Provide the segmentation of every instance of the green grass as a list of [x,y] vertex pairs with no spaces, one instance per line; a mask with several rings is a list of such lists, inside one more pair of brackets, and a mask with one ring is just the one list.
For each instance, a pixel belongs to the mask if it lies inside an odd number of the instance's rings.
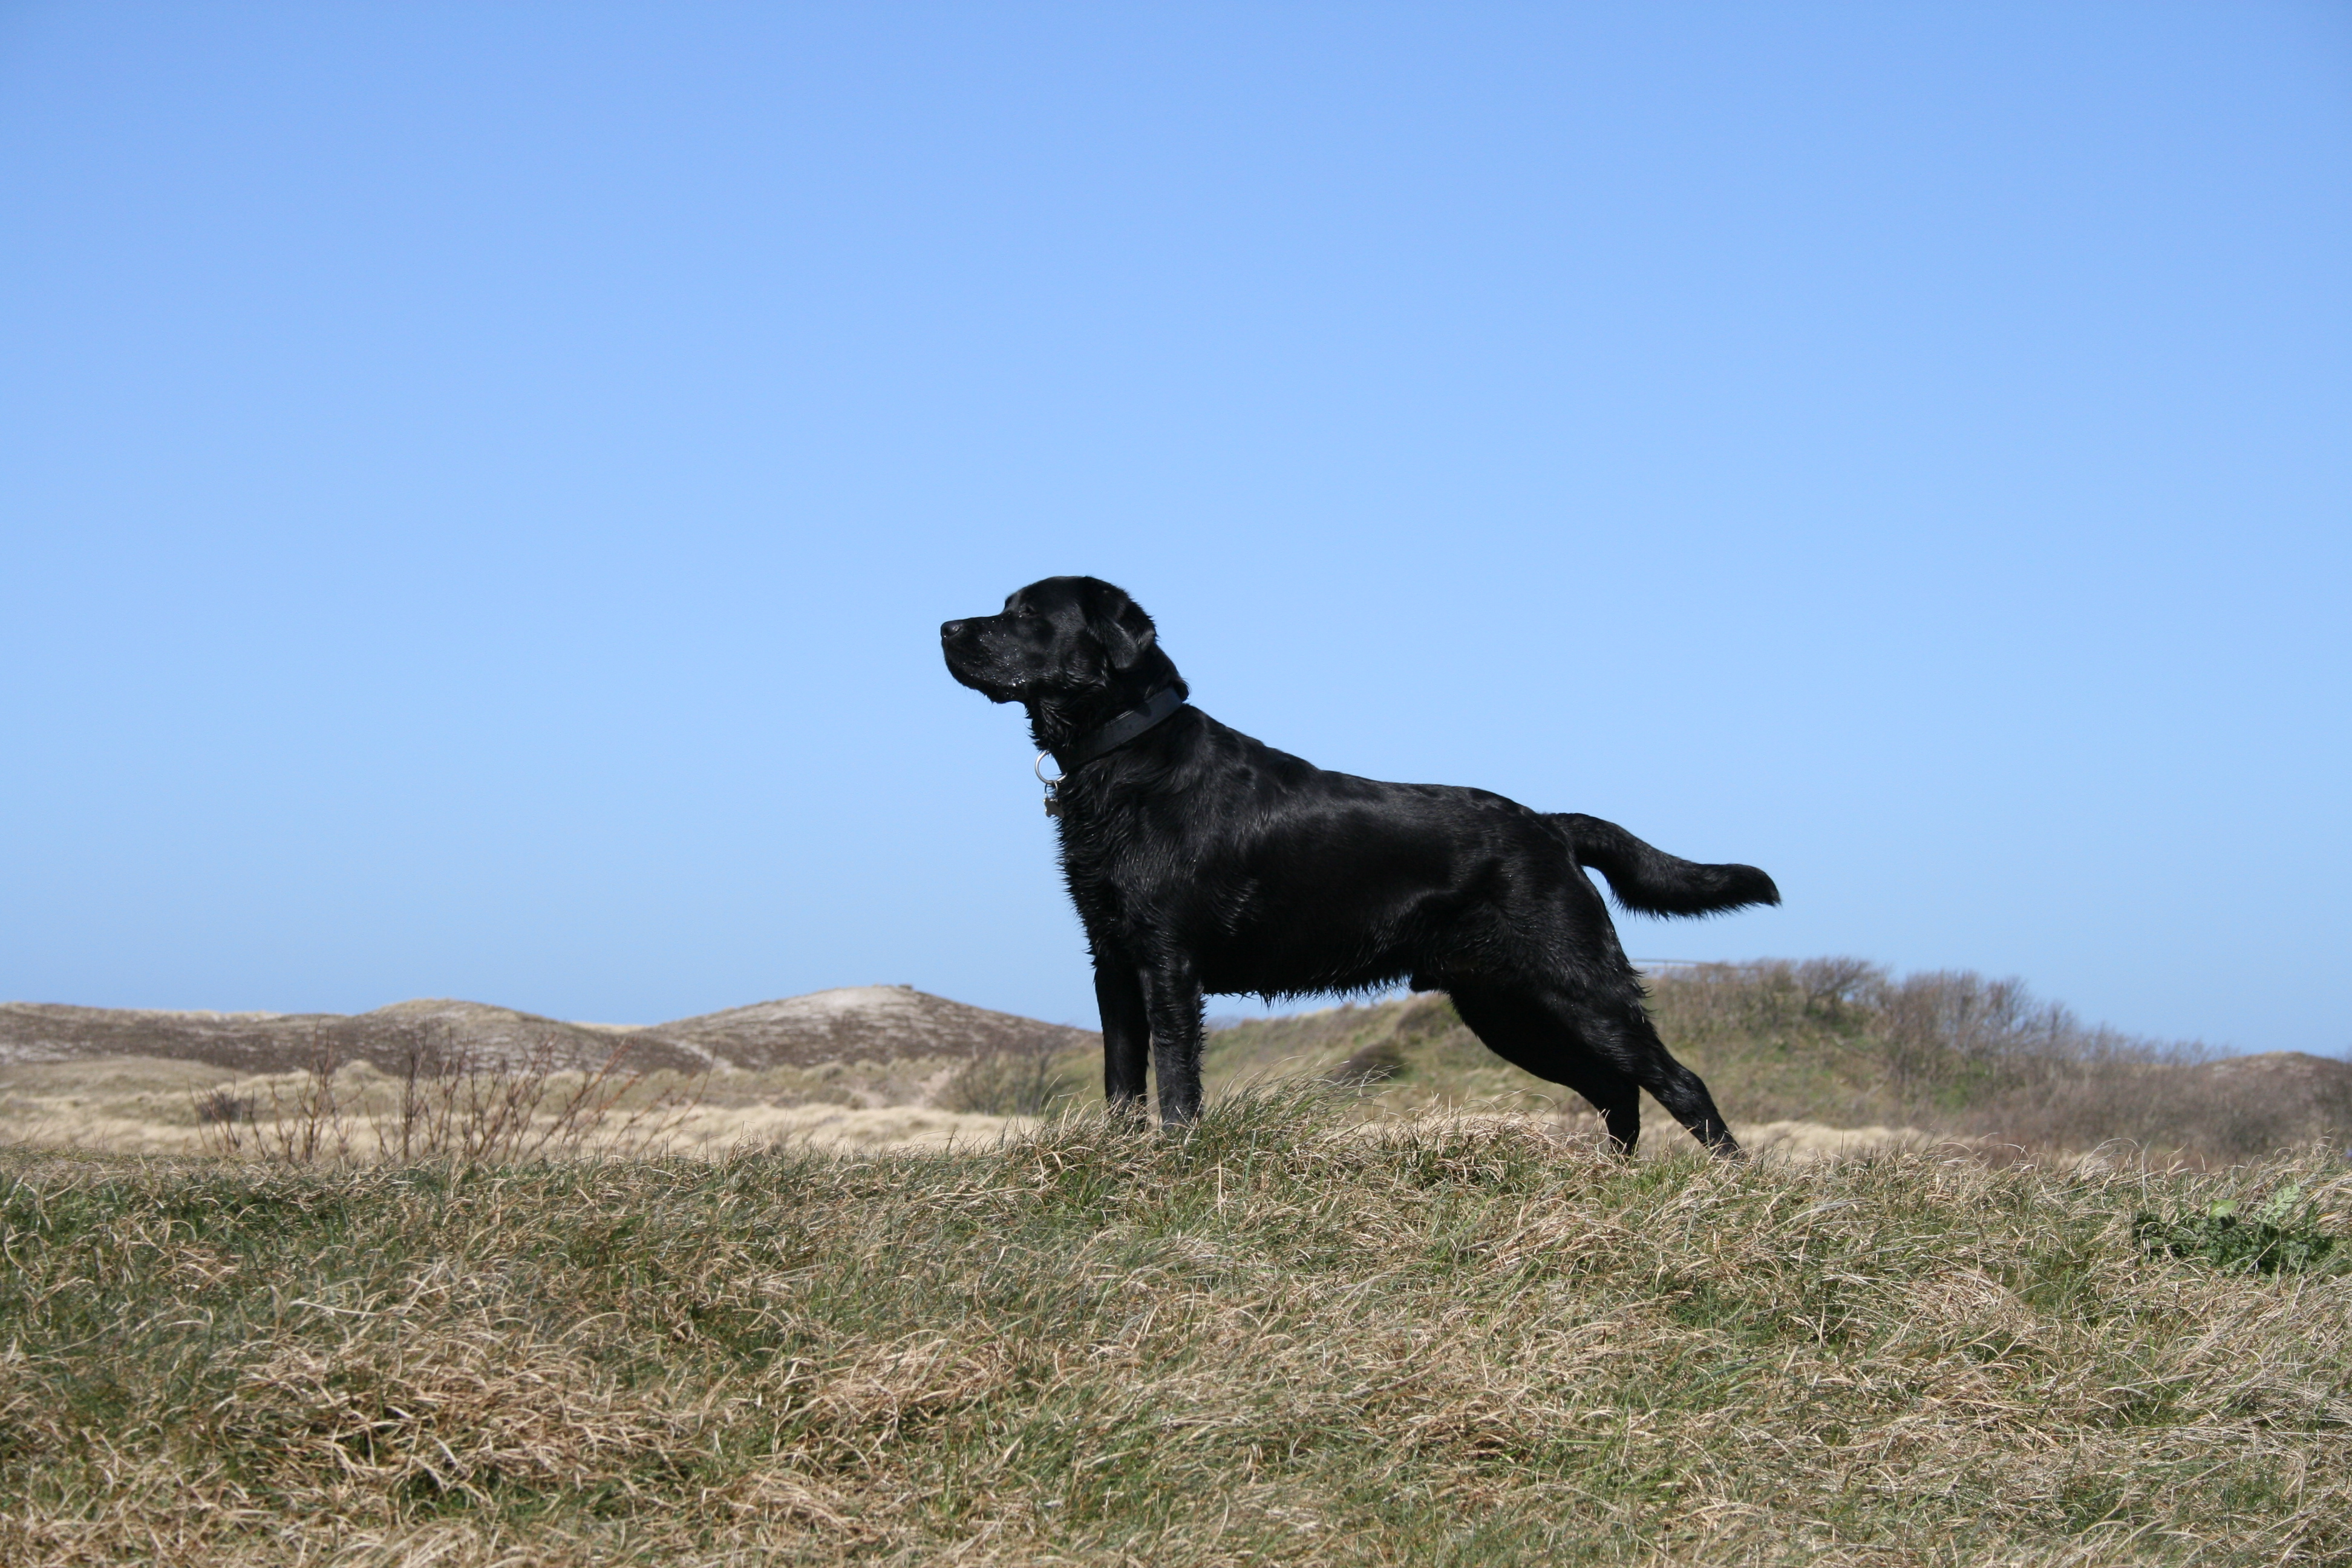
[[2133,1230],[2146,1248],[2179,1257],[2199,1258],[2224,1271],[2263,1273],[2316,1270],[2326,1267],[2336,1252],[2337,1239],[2313,1221],[2308,1198],[2299,1184],[2289,1183],[2276,1188],[2252,1214],[2241,1214],[2235,1201],[2218,1201],[2199,1211],[2171,1217],[2147,1213],[2136,1217]]
[[2141,1245],[2136,1216],[2285,1213],[2314,1237],[2343,1229],[2341,1164],[2190,1174],[2074,1173],[1915,1156],[1807,1166],[1616,1162],[1520,1123],[1348,1128],[1314,1096],[1231,1096],[1181,1141],[1074,1121],[996,1149],[862,1161],[763,1152],[726,1162],[314,1171],[5,1156],[0,1188],[0,1563],[1502,1563],[2352,1562],[2352,1286],[2336,1254],[2264,1274]]

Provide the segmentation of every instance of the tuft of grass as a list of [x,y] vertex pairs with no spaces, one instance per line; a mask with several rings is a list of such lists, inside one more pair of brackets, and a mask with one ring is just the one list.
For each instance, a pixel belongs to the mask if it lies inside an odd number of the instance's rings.
[[2342,1562],[2352,1558],[2352,1279],[2328,1268],[2232,1274],[2140,1243],[2137,1216],[2226,1212],[2331,1238],[2342,1230],[2352,1178],[2316,1161],[2220,1173],[2006,1167],[1915,1153],[1811,1164],[1620,1162],[1524,1119],[1350,1121],[1349,1090],[1292,1084],[1225,1096],[1176,1137],[1067,1116],[1022,1138],[938,1154],[853,1159],[772,1150],[730,1158],[497,1166],[143,1162],[0,1152],[0,1563],[1480,1563]]

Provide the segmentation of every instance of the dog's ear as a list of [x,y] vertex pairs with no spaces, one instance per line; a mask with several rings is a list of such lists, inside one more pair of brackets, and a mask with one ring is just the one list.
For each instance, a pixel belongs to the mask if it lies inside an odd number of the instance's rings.
[[1123,671],[1133,668],[1156,643],[1156,629],[1150,616],[1124,592],[1108,584],[1097,583],[1087,595],[1086,606],[1087,627],[1102,642],[1109,668]]

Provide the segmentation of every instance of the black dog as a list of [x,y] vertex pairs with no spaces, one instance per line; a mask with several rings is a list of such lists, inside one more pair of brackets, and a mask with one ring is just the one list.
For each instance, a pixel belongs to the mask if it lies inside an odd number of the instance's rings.
[[1323,771],[1230,729],[1184,702],[1189,689],[1156,640],[1154,623],[1121,589],[1090,577],[1055,577],[1017,591],[998,616],[944,623],[942,647],[953,678],[994,700],[1025,705],[1034,739],[1061,767],[1046,809],[1058,818],[1065,875],[1090,942],[1104,1041],[1106,1094],[1114,1112],[1139,1113],[1146,1087],[1147,1043],[1165,1122],[1189,1122],[1200,1110],[1202,994],[1286,995],[1410,984],[1449,992],[1463,1020],[1499,1056],[1591,1101],[1619,1149],[1631,1152],[1639,1132],[1639,1091],[1646,1089],[1702,1143],[1725,1155],[1738,1150],[1703,1082],[1667,1052],[1646,1016],[1640,984],[1584,867],[1598,868],[1626,908],[1685,916],[1780,900],[1772,879],[1750,866],[1694,864],[1660,852],[1613,825],[1584,815],[1541,814],[1477,788],[1388,784]]

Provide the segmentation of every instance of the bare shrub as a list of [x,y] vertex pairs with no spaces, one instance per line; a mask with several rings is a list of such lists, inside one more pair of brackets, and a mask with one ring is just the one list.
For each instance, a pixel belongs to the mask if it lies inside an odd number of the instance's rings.
[[1855,957],[1828,957],[1803,961],[1795,965],[1791,975],[1804,994],[1807,1015],[1832,1021],[1845,1020],[1874,1006],[1887,982],[1887,973],[1883,965]]
[[1371,1041],[1359,1047],[1329,1072],[1330,1082],[1345,1086],[1367,1086],[1384,1082],[1403,1074],[1409,1064],[1402,1041],[1391,1036]]
[[352,1081],[331,1034],[314,1034],[310,1060],[291,1085],[273,1079],[257,1093],[223,1086],[198,1100],[198,1119],[208,1150],[225,1155],[250,1155],[289,1167],[342,1163],[353,1160],[362,1127],[371,1135],[376,1158],[396,1163],[448,1162],[463,1166],[496,1165],[576,1156],[593,1148],[608,1152],[641,1152],[660,1141],[700,1101],[701,1079],[677,1089],[646,1093],[643,1073],[627,1068],[625,1043],[593,1068],[568,1068],[554,1041],[541,1041],[514,1059],[493,1058],[450,1042],[445,1031],[428,1025],[409,1037],[387,1095]]
[[[295,1165],[347,1163],[352,1153],[351,1112],[339,1096],[335,1079],[342,1062],[337,1041],[330,1031],[313,1028],[309,1038],[308,1061],[290,1088],[274,1079],[266,1086],[269,1107],[266,1121],[257,1113],[252,1122],[257,1152],[274,1163]],[[235,1124],[215,1124],[224,1134]]]
[[626,1103],[644,1082],[643,1072],[625,1067],[630,1046],[619,1045],[593,1068],[566,1071],[553,1041],[540,1041],[516,1061],[493,1060],[448,1042],[446,1034],[427,1026],[412,1037],[402,1058],[394,1108],[374,1123],[380,1156],[403,1163],[447,1160],[462,1165],[505,1164],[577,1155],[591,1144],[614,1153],[641,1151],[676,1125],[700,1098],[700,1079],[685,1092],[663,1092]]
[[984,1051],[960,1068],[940,1092],[940,1102],[944,1109],[970,1113],[1000,1116],[1043,1116],[1055,1100],[1076,1092],[1076,1079],[1060,1062],[1060,1039],[1056,1035],[1040,1032],[1012,1046]]
[[192,1096],[195,1118],[199,1125],[250,1123],[254,1121],[258,1105],[253,1095],[237,1093],[231,1085],[222,1085]]
[[2116,1141],[2167,1158],[2188,1156],[2228,1162],[2255,1157],[2304,1142],[2326,1130],[2313,1121],[2308,1104],[2273,1083],[2252,1083],[2189,1074],[2168,1064],[2111,1059],[2063,1067],[1969,1110],[1959,1120],[1968,1130],[2035,1147],[2084,1150]]
[[1966,972],[1922,972],[1899,978],[1861,959],[1672,966],[1651,976],[1652,1010],[1671,1047],[1691,1051],[1733,1099],[1784,1115],[1853,1121],[1884,1121],[2040,1149],[2084,1151],[2117,1140],[2165,1157],[2225,1163],[2257,1157],[2317,1139],[2352,1141],[2352,1074],[2216,1069],[2211,1051],[2195,1043],[2158,1041],[2084,1024],[2066,1007],[2037,998],[2021,982]]
[[1648,977],[1654,1010],[1674,1015],[1681,1025],[1707,1033],[1755,1034],[1811,1026],[1834,1031],[1867,1024],[1879,1015],[1890,980],[1883,965],[1856,958],[1834,957],[1804,961],[1769,960],[1751,963],[1710,963],[1678,965]]

